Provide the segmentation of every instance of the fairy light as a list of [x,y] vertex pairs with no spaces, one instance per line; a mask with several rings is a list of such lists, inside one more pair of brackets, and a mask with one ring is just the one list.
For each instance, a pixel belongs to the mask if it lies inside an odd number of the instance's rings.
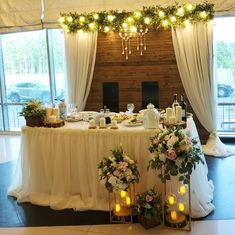
[[147,16],[144,20],[145,24],[150,24],[151,19],[148,17]]
[[174,23],[175,21],[176,23],[176,17],[175,16],[171,16],[170,19],[170,21]]
[[99,19],[99,16],[96,12],[93,16],[93,17],[95,20]]
[[185,207],[183,203],[181,201],[178,205],[178,208],[180,212],[183,212],[185,209]]
[[207,17],[207,13],[205,11],[201,11],[203,12],[200,12],[200,17],[204,19]]
[[185,26],[189,26],[190,25],[190,21],[189,20],[185,20],[184,23]]
[[188,11],[192,11],[193,7],[193,5],[192,4],[188,4],[187,3],[186,8]]
[[184,11],[183,7],[180,7],[177,11],[177,15],[182,16],[184,15]]
[[70,16],[66,19],[69,20],[67,21],[71,23],[73,20],[74,19]]
[[169,25],[168,20],[164,20],[162,23],[163,28],[164,27],[167,27]]
[[169,195],[168,197],[168,201],[169,205],[174,205],[175,203],[175,197],[173,195]]
[[133,22],[133,18],[132,17],[128,17],[127,20],[129,23]]
[[125,30],[128,26],[128,25],[125,21],[122,25],[122,26]]
[[83,23],[85,21],[85,17],[84,16],[80,16],[79,19],[79,21]]
[[126,205],[129,206],[130,206],[131,202],[130,196],[129,198],[127,195],[126,200]]
[[134,14],[134,15],[136,18],[140,18],[142,14],[140,13],[142,12],[136,11]]
[[121,206],[118,202],[115,206],[115,210],[116,212],[120,212],[121,208]]
[[110,30],[111,29],[107,26],[104,27],[104,32],[109,32]]
[[181,185],[179,189],[179,192],[182,196],[185,195],[186,191],[186,189],[185,185]]
[[108,15],[107,17],[108,21],[112,22],[114,20],[115,16],[113,15]]
[[94,29],[95,25],[93,22],[89,24],[89,28]]
[[64,17],[60,17],[58,20],[58,21],[61,25],[65,20],[65,18]]
[[134,33],[137,32],[137,28],[135,26],[131,26],[130,29],[130,31]]
[[161,12],[160,10],[158,14],[160,18],[163,18],[165,15],[164,11],[161,10]]

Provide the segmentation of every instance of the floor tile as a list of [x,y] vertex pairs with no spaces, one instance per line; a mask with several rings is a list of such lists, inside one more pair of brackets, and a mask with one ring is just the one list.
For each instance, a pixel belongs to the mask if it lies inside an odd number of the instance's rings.
[[28,227],[26,228],[0,228],[0,235],[86,235],[86,231],[82,231],[78,230],[61,228],[57,227]]
[[122,224],[118,225],[92,225],[90,229],[87,234],[88,235],[106,234],[107,235],[118,235],[122,234],[129,235],[156,235],[154,234],[163,235],[193,235],[193,231],[189,232],[188,231],[184,231],[176,230],[164,227],[163,226],[152,228],[148,230],[144,228],[139,224],[130,224],[132,225],[125,224]]
[[194,224],[194,234],[192,235],[234,235],[235,233],[235,229],[234,231],[235,225],[235,220],[217,220],[219,221],[214,220],[212,221],[195,221]]

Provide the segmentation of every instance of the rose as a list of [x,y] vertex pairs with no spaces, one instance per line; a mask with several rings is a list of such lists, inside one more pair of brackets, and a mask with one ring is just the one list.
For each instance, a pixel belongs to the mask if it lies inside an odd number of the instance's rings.
[[168,159],[170,160],[174,160],[177,156],[176,152],[174,151],[176,150],[171,149],[169,150],[167,150],[167,154],[166,154]]
[[161,142],[157,139],[154,139],[153,142],[153,144],[157,145]]
[[128,164],[127,162],[119,162],[119,165],[117,169],[122,171],[126,171]]
[[147,194],[145,198],[145,199],[147,202],[151,202],[153,199],[153,197],[151,195]]

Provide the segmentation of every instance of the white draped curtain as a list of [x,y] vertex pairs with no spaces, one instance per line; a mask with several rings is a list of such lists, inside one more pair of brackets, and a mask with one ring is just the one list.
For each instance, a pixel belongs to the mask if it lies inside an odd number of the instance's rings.
[[68,103],[74,104],[78,107],[78,111],[84,110],[89,93],[93,76],[94,69],[96,56],[97,38],[97,32],[80,32],[76,33],[65,33],[65,56],[66,72],[67,92],[66,96],[67,96]]
[[203,148],[205,154],[219,157],[220,156],[227,156],[233,153],[222,143],[216,133],[216,103],[214,83],[212,71],[213,67],[212,50],[213,37],[212,36],[212,23],[210,22],[206,24],[199,23],[182,28],[172,29],[172,36],[175,54],[180,75],[186,94],[193,109],[199,120],[204,127],[210,134],[209,138],[206,145]]

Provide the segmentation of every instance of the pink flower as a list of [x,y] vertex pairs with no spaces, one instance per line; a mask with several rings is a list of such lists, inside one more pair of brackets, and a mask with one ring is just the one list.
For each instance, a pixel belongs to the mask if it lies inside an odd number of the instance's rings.
[[171,150],[167,150],[167,158],[170,160],[174,160],[177,156],[176,152],[174,151],[176,150],[169,149]]
[[153,197],[152,196],[147,194],[145,198],[147,202],[151,202],[153,199]]
[[158,145],[160,143],[158,139],[154,139],[153,142],[153,144]]

